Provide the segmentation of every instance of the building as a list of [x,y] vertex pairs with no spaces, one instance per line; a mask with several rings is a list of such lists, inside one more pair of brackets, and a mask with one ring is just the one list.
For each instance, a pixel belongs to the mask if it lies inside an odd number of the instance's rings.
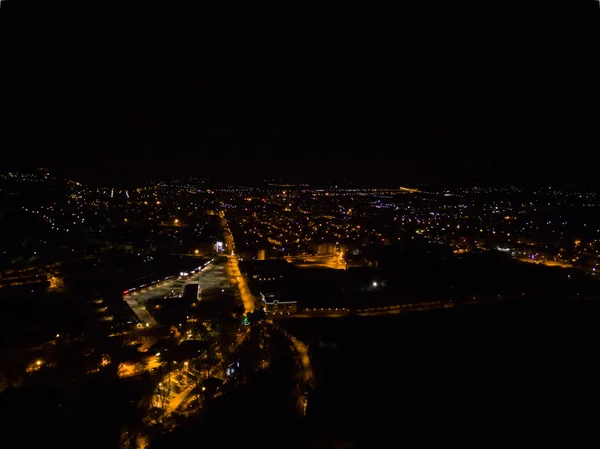
[[345,253],[349,249],[348,245],[344,244],[334,243],[322,243],[320,244],[312,245],[312,249],[316,254],[321,255],[336,255],[340,253]]
[[185,285],[184,289],[183,298],[192,302],[199,301],[200,299],[200,287],[198,283],[191,283],[186,285]]
[[278,314],[289,314],[297,312],[297,301],[281,301],[274,299],[274,295],[260,293],[262,302],[264,305],[264,309],[267,313]]
[[264,249],[259,249],[257,252],[257,260],[266,260],[266,250]]

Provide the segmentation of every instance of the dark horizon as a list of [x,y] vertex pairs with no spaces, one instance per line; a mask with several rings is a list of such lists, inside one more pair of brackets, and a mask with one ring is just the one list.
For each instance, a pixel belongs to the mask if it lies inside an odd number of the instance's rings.
[[[333,166],[310,171],[310,167],[304,167],[298,174],[282,172],[278,167],[270,168],[260,164],[253,166],[248,164],[243,167],[227,170],[222,169],[219,164],[204,165],[203,170],[178,167],[166,171],[163,163],[160,169],[145,168],[137,170],[134,165],[126,165],[120,162],[106,164],[113,166],[109,169],[105,166],[97,165],[93,167],[60,167],[44,164],[29,165],[19,164],[3,170],[7,172],[12,170],[26,172],[30,172],[40,168],[48,168],[53,175],[57,175],[97,187],[119,185],[134,187],[153,180],[164,181],[189,177],[198,178],[206,178],[214,183],[234,185],[257,185],[268,179],[274,182],[307,183],[339,183],[347,185],[386,186],[409,184],[419,184],[437,186],[463,186],[474,185],[495,186],[510,185],[528,187],[551,186],[582,186],[597,187],[599,183],[593,174],[586,174],[585,178],[575,173],[550,177],[545,174],[526,176],[486,173],[475,171],[458,176],[448,177],[434,173],[427,175],[396,175],[374,169],[370,173],[368,167],[361,166],[353,167],[345,167],[343,171]],[[120,165],[117,170],[114,165]]]

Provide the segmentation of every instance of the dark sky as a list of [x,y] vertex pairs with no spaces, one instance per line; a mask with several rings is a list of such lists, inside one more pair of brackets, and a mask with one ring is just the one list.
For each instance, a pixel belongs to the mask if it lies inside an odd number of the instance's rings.
[[598,35],[600,8],[594,0],[567,8],[563,5],[528,9],[525,2],[484,7],[464,4],[418,15],[377,12],[371,17],[359,11],[347,18],[320,22],[319,31],[301,21],[264,24],[250,20],[217,20],[206,11],[193,26],[182,18],[169,22],[69,9],[20,7],[18,2],[2,2],[2,42],[10,45],[4,72],[2,107],[6,117],[1,135],[5,166],[51,166],[70,170],[84,179],[117,180],[183,174],[216,175],[240,180],[262,177],[381,179],[560,182],[595,182],[596,165],[592,161],[599,149],[598,72],[595,66],[599,52]]

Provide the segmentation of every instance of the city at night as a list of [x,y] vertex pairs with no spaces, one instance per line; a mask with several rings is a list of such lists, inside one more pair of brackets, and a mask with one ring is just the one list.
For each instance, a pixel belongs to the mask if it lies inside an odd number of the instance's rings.
[[[250,447],[304,449],[597,446],[600,366],[595,359],[600,337],[600,210],[597,56],[600,7],[595,0],[579,11],[545,9],[539,16],[522,5],[514,9],[460,7],[410,24],[391,23],[382,10],[369,25],[365,16],[323,38],[284,39],[282,31],[268,36],[269,49],[240,27],[222,28],[206,10],[195,25],[210,37],[176,38],[168,52],[179,63],[163,62],[149,36],[163,41],[189,25],[150,26],[141,19],[84,20],[95,15],[81,10],[73,21],[60,9],[27,10],[22,2],[5,0],[0,7],[2,41],[10,43],[3,78],[0,187],[0,446],[21,448],[166,449]],[[470,23],[469,14],[498,18],[497,22]],[[149,68],[140,61],[146,54],[157,67]]]

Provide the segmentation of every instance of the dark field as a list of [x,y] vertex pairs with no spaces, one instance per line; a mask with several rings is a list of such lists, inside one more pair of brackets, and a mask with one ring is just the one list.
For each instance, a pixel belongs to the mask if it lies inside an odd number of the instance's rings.
[[545,444],[563,437],[566,444],[575,444],[580,439],[591,443],[596,438],[592,433],[600,391],[598,381],[600,370],[594,356],[599,334],[595,321],[600,307],[596,303],[506,303],[490,306],[469,306],[459,309],[391,317],[308,320],[285,320],[281,325],[310,344],[318,379],[318,388],[309,401],[309,418],[315,433],[339,441],[353,441],[357,447],[444,447],[456,444],[485,447],[497,444]]

